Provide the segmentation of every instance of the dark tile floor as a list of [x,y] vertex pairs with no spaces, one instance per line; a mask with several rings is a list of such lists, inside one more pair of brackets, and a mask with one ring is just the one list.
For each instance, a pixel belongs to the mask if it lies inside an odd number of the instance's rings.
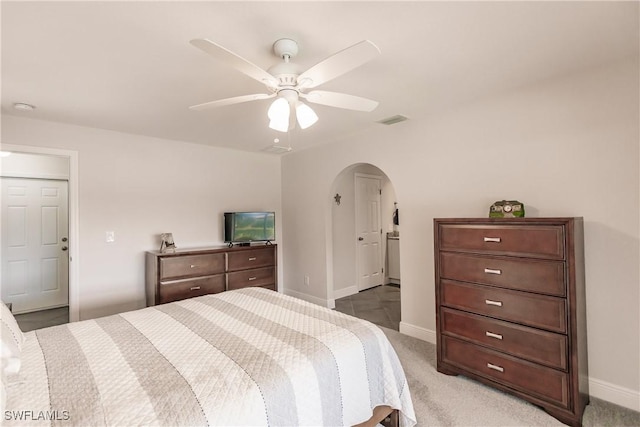
[[401,318],[400,313],[400,288],[396,285],[381,285],[335,301],[335,309],[340,312],[364,319],[381,326],[398,331]]
[[21,330],[25,332],[46,327],[67,323],[69,318],[69,310],[67,306],[59,308],[44,310],[21,314],[17,314],[14,316]]

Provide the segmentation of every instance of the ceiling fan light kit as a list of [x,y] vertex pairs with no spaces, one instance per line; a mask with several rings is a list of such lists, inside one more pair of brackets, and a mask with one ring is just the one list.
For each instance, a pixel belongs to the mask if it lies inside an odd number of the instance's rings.
[[286,132],[288,130],[290,117],[290,107],[288,101],[284,98],[277,98],[271,105],[268,111],[268,118],[270,119],[269,128],[282,132]]
[[[315,90],[304,94],[305,89],[313,88],[356,68],[380,54],[380,50],[370,40],[364,40],[325,59],[304,72],[300,72],[299,66],[291,61],[298,54],[298,45],[294,40],[285,38],[276,41],[273,46],[274,53],[283,60],[266,71],[254,64],[219,45],[207,39],[191,39],[191,44],[218,60],[228,64],[248,76],[264,84],[270,93],[264,93],[234,97],[198,104],[188,108],[195,110],[201,110],[257,100],[277,98],[268,109],[269,127],[280,132],[286,132],[295,126],[296,121],[301,129],[305,129],[317,122],[318,117],[311,107],[301,102],[299,98],[303,98],[312,103],[351,110],[370,112],[377,107],[378,102],[357,96],[334,92]],[[292,121],[292,111],[297,119]]]
[[305,129],[316,123],[318,121],[318,117],[314,111],[307,105],[299,101],[296,107],[296,115],[299,126],[300,125],[301,129]]

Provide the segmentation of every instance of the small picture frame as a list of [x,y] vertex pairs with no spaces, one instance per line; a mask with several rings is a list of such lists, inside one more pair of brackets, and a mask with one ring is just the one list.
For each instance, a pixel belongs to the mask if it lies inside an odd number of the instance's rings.
[[160,252],[163,253],[168,253],[175,252],[176,247],[174,241],[172,234],[173,233],[161,233],[160,238],[161,236],[161,241]]

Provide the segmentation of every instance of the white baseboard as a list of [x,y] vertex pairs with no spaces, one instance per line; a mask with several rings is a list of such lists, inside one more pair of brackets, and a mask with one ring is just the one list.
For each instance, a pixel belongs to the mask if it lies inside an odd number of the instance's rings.
[[322,298],[317,297],[294,290],[288,289],[284,289],[283,292],[284,294],[298,298],[324,307],[331,308],[331,309],[335,308],[335,300],[326,300]]
[[333,291],[333,300],[338,299],[357,294],[358,292],[357,286],[350,286],[345,288],[336,290]]
[[406,335],[428,342],[436,345],[436,335],[435,331],[424,328],[407,323],[401,321],[399,325],[399,332]]
[[636,411],[640,412],[640,392],[626,388],[597,379],[593,378],[589,378],[589,392],[590,396]]
[[358,290],[356,286],[349,286],[349,287],[333,291],[333,297],[327,301],[327,307],[333,309],[335,308],[335,300],[353,295],[358,293]]

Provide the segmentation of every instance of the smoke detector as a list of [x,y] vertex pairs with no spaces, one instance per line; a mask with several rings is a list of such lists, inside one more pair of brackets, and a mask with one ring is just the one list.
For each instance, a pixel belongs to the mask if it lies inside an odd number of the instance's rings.
[[25,111],[30,112],[28,111],[33,111],[36,107],[32,105],[24,103],[14,103],[13,105],[14,109],[21,111]]

